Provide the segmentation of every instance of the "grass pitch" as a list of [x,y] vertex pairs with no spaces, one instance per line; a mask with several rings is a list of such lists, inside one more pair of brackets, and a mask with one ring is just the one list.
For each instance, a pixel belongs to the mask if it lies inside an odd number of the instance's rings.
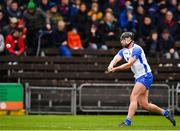
[[94,115],[88,116],[90,115],[79,115],[75,116],[67,115],[31,115],[27,116],[0,116],[0,130],[180,130],[180,116],[175,117],[177,125],[174,128],[172,125],[167,119],[162,116],[136,116],[134,117],[132,126],[128,127],[118,128],[118,124],[124,120],[126,116],[110,116],[100,115],[98,116]]

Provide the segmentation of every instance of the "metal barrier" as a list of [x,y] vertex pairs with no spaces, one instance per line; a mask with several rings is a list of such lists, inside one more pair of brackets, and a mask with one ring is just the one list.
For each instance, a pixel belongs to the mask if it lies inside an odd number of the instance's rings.
[[26,110],[27,114],[31,113],[32,114],[74,114],[75,116],[76,112],[76,85],[73,85],[73,87],[45,87],[29,86],[27,83],[26,86],[26,90],[25,88],[26,96]]
[[179,101],[180,97],[179,93],[180,95],[180,83],[178,83],[176,87],[176,108],[178,112],[180,112]]
[[[129,88],[135,85],[133,84],[112,84],[106,83],[102,84],[96,83],[86,83],[81,85],[80,85],[78,89],[79,91],[79,107],[81,111],[86,112],[127,112],[128,110],[129,102],[129,98],[132,88]],[[171,100],[170,95],[171,91],[169,85],[165,84],[153,84],[150,90],[149,98],[150,102],[153,100],[153,103],[157,104],[164,108],[173,108],[173,103]],[[146,111],[141,109],[137,111],[140,112],[144,112]],[[157,88],[152,88],[154,87],[159,87]]]

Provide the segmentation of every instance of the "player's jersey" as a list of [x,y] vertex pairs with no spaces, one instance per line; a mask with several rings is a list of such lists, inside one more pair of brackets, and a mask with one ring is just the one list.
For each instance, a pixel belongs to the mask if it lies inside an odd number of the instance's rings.
[[150,72],[151,72],[151,70],[149,64],[147,62],[144,51],[143,50],[139,45],[135,44],[133,44],[133,47],[129,49],[128,48],[124,48],[119,51],[118,54],[120,56],[128,62],[128,61],[130,57],[134,57],[136,58],[136,62],[131,66],[131,69],[134,74],[134,76],[136,79]]

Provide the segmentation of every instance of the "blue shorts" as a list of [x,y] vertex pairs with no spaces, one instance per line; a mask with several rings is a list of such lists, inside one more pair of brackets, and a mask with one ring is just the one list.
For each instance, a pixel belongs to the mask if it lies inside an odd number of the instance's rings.
[[149,73],[148,73],[140,77],[135,80],[135,83],[139,82],[143,84],[146,88],[148,91],[150,89],[151,85],[153,82],[153,76],[151,72]]

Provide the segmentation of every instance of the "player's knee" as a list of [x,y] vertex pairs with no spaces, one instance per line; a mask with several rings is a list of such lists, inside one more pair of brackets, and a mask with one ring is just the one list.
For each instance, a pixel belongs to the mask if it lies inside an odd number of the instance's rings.
[[139,103],[139,106],[144,109],[147,110],[149,108],[149,104],[147,103]]
[[132,94],[130,97],[130,101],[137,101],[137,96]]

